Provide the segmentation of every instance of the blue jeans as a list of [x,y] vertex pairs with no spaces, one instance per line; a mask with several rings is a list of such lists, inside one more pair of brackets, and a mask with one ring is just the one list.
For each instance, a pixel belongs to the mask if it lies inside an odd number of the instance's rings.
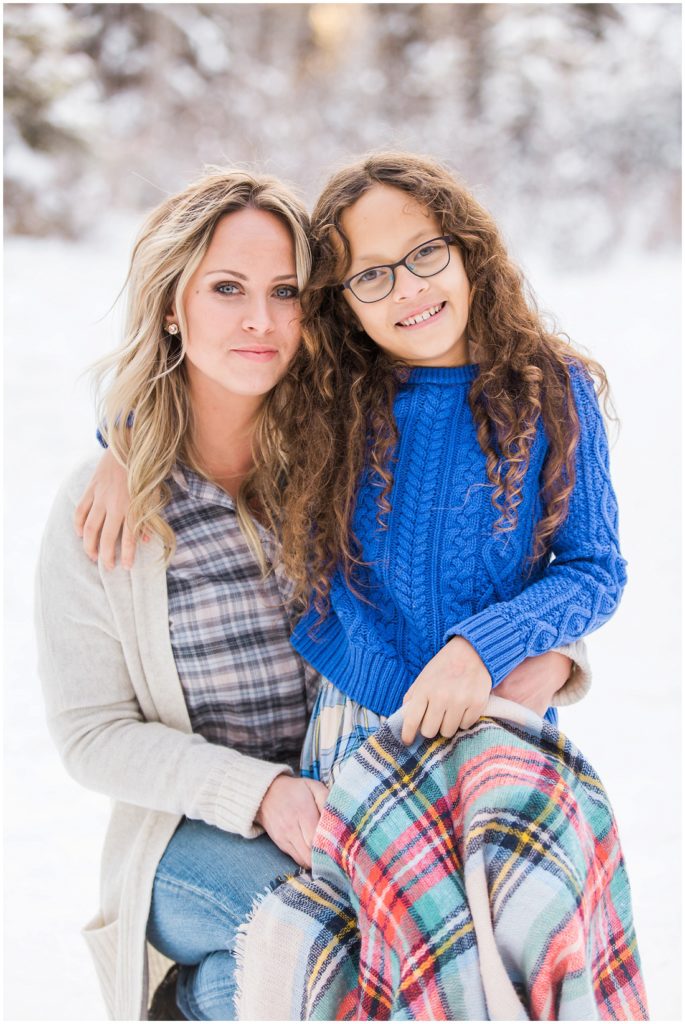
[[265,835],[252,840],[226,832],[201,822],[184,819],[171,839],[157,868],[147,929],[147,938],[155,948],[181,966],[176,993],[178,1007],[188,1020],[234,1020],[235,968],[234,946],[238,927],[246,918],[255,900],[278,876],[295,872],[298,866]]

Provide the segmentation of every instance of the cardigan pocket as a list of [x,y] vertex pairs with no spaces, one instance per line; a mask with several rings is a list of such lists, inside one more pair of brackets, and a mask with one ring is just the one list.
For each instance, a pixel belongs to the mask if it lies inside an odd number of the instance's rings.
[[82,929],[82,934],[93,958],[103,997],[109,1018],[113,1019],[115,1015],[116,974],[117,970],[119,938],[119,921],[115,920],[109,923],[105,924],[100,912]]

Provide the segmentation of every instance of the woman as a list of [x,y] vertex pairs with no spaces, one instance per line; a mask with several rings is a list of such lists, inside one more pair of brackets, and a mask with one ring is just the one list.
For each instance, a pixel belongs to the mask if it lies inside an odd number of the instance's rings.
[[[110,1013],[119,1019],[146,1018],[149,997],[170,961],[176,962],[149,1011],[153,1018],[233,1019],[235,932],[258,894],[278,876],[310,863],[312,838],[327,791],[320,783],[292,777],[317,679],[287,643],[291,625],[282,608],[289,584],[276,574],[263,576],[271,541],[259,524],[260,497],[280,486],[284,470],[278,438],[284,417],[306,413],[308,398],[298,383],[306,351],[300,349],[298,292],[308,275],[307,220],[302,206],[277,182],[236,172],[215,172],[162,204],[149,218],[135,246],[129,276],[129,305],[125,345],[103,368],[113,373],[102,412],[110,448],[127,468],[134,531],[148,533],[131,573],[89,560],[71,524],[91,467],[74,474],[56,501],[44,541],[38,574],[37,613],[41,669],[52,734],[72,775],[116,800],[102,860],[102,910],[86,931]],[[556,690],[567,677],[569,661],[556,655],[547,684]],[[89,547],[100,533],[90,525],[85,532]]]
[[[256,553],[266,537],[248,512],[253,493],[252,438],[268,426],[293,387],[287,372],[299,344],[298,290],[308,274],[307,213],[278,181],[231,172],[215,172],[163,203],[148,219],[136,243],[130,269],[126,343],[110,364],[115,373],[107,401],[110,446],[129,464],[136,513],[152,537],[132,574],[108,573],[86,558],[72,528],[73,509],[91,470],[75,473],[57,499],[45,536],[38,573],[37,614],[41,672],[52,733],[70,772],[80,781],[116,799],[103,857],[101,912],[86,930],[110,1013],[119,1018],[146,1017],[148,980],[158,980],[165,957],[198,967],[182,968],[176,993],[184,1017],[232,1018],[233,992],[232,933],[260,891],[278,875],[305,864],[326,789],[292,777],[307,719],[306,687],[315,680],[288,645],[289,626],[275,576],[263,581]],[[136,408],[135,424],[117,421],[117,410]],[[147,928],[149,964],[140,956]],[[176,548],[167,568],[163,556]]]

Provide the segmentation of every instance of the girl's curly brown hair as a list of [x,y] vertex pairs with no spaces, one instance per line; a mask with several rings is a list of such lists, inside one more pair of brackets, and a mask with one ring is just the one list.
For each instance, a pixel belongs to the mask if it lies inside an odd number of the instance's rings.
[[393,450],[398,437],[392,407],[398,383],[409,373],[407,365],[385,353],[362,331],[340,289],[351,262],[350,246],[341,226],[341,215],[377,183],[402,189],[437,217],[442,234],[456,237],[471,290],[467,335],[478,357],[479,372],[470,389],[469,401],[493,490],[492,500],[498,512],[496,530],[513,531],[536,429],[541,419],[549,445],[542,476],[543,515],[535,530],[532,564],[544,555],[556,530],[566,517],[575,480],[574,458],[579,436],[579,423],[571,390],[569,364],[580,364],[599,381],[598,394],[607,392],[606,374],[599,364],[572,349],[567,339],[546,330],[519,270],[510,262],[493,219],[448,169],[431,159],[411,154],[388,152],[370,155],[334,175],[323,190],[312,215],[312,274],[302,297],[304,343],[296,364],[301,391],[288,413],[283,441],[288,474],[277,502],[268,502],[267,516],[282,538],[284,566],[294,585],[294,601],[303,607],[312,594],[320,615],[327,610],[331,576],[338,567],[354,588],[354,566],[362,563],[360,546],[351,528],[361,471],[368,465],[379,483],[379,522],[390,509]]

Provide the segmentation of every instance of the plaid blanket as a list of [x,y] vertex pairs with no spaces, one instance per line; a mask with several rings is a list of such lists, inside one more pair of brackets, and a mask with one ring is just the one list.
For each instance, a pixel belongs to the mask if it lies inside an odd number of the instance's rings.
[[519,706],[492,696],[485,716],[474,727],[450,740],[419,741],[407,748],[400,740],[401,716],[397,714],[351,758],[333,787],[317,833],[312,870],[281,882],[259,903],[240,935],[238,1020],[461,1020],[648,1019],[632,914],[629,887],[613,813],[600,780],[579,751],[556,727]]

